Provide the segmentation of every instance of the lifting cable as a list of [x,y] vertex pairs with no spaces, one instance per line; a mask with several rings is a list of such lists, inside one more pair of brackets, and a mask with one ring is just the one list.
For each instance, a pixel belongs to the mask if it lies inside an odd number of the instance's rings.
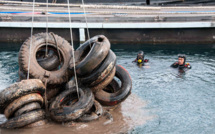
[[[46,14],[45,12],[46,16],[46,46],[45,57],[49,56],[48,55],[48,0],[46,0],[47,5],[46,6]],[[47,92],[47,80],[46,78],[45,87],[45,108],[47,114],[48,112],[48,107]]]
[[[83,9],[86,23],[87,31],[88,39],[89,41],[90,37],[89,31],[87,18],[86,13],[85,7],[84,0],[82,0]],[[91,44],[91,42],[89,43]],[[91,46],[92,45],[90,45],[90,46]]]
[[[125,9],[130,10],[128,9],[139,10],[154,10],[171,9],[214,9],[214,8],[213,4],[212,6],[200,6],[202,5],[194,6],[163,6],[164,7],[160,6],[159,7],[157,6],[130,6],[114,5],[102,5],[86,4],[88,5],[84,5],[84,6],[85,8],[102,9]],[[25,4],[27,5],[30,4],[31,6],[32,2],[25,2],[21,1],[23,2],[15,1],[3,0],[1,1],[0,2],[0,3],[13,4],[23,4],[21,5]],[[54,6],[60,7],[59,6],[63,7],[68,5],[69,4],[57,3],[49,3],[49,5]],[[83,5],[79,4],[70,4],[70,6],[74,7],[78,7],[83,8],[83,6]],[[44,3],[36,2],[35,5],[46,5],[46,3]]]
[[67,0],[68,9],[69,19],[70,33],[71,38],[72,52],[73,63],[74,69],[75,80],[75,84],[77,92],[78,98],[79,100],[79,91],[77,79],[76,70],[75,60],[74,49],[73,37],[72,33],[71,18],[70,11],[69,0]]
[[49,56],[48,55],[48,0],[46,0],[46,4],[47,2],[46,7],[46,14],[45,12],[46,16],[46,46],[45,57]]
[[[132,12],[134,11],[125,10],[119,11],[121,10],[117,11],[111,11],[113,10],[103,11],[91,10],[89,11],[88,9],[88,13],[93,14],[97,14],[110,15],[119,14],[134,15],[132,14],[139,15],[167,15],[165,14],[172,15],[189,14],[195,15],[198,14],[204,15],[206,14],[210,14],[214,15],[215,11],[215,10],[205,11],[200,11],[202,10],[196,11],[161,11],[157,12],[136,11]],[[24,11],[28,11],[32,9],[27,8],[22,8],[6,7],[0,6],[0,9],[3,10],[9,10]],[[66,14],[63,12],[68,12],[68,11],[63,9],[59,10],[53,9],[49,9],[49,12],[54,12],[50,14],[56,14],[54,13],[61,14]],[[70,13],[74,13],[75,14],[79,13],[79,14],[81,13],[76,11],[78,10],[72,10],[74,11],[70,11]],[[45,12],[44,11],[43,9],[35,9],[35,11],[41,12]],[[10,12],[5,12],[8,13]]]
[[33,31],[34,17],[34,12],[35,4],[35,0],[33,0],[33,4],[32,13],[32,20],[31,33],[31,37],[29,51],[29,55],[28,64],[28,68],[27,79],[29,79],[29,74],[31,59],[31,55],[30,57],[31,53],[31,48],[33,41],[32,42],[33,38]]

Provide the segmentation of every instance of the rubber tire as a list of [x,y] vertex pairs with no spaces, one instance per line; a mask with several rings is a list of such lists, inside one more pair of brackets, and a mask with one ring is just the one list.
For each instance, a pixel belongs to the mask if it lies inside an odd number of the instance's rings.
[[28,72],[28,66],[29,56],[31,60],[31,65],[29,70],[30,78],[35,78],[40,79],[45,83],[47,79],[47,84],[60,84],[64,83],[68,81],[72,75],[72,72],[67,69],[69,65],[69,62],[72,56],[72,51],[73,49],[67,41],[61,37],[57,35],[53,35],[55,36],[55,38],[53,37],[51,33],[48,33],[48,42],[49,46],[53,47],[53,48],[57,49],[55,40],[56,37],[57,45],[58,43],[58,48],[62,56],[64,63],[60,69],[55,71],[49,71],[42,68],[38,63],[36,59],[36,54],[39,48],[47,46],[46,45],[46,33],[41,33],[33,35],[32,40],[32,42],[34,42],[31,46],[31,56],[30,53],[29,49],[31,42],[31,38],[28,38],[22,45],[19,52],[19,65],[21,69],[25,72]]
[[113,79],[115,75],[116,69],[116,67],[114,67],[110,73],[105,79],[106,80],[104,80],[100,83],[97,85],[93,87],[91,87],[91,89],[94,93],[99,91],[103,89],[110,83],[111,83],[111,82]]
[[27,104],[23,106],[23,107],[19,109],[15,112],[14,117],[17,117],[21,115],[34,110],[41,109],[41,105],[37,102],[33,102],[28,104]]
[[132,81],[130,76],[127,70],[121,66],[119,65],[117,65],[116,68],[116,77],[119,78],[122,84],[120,88],[119,88],[117,92],[113,93],[109,93],[104,91],[105,90],[101,90],[95,93],[95,97],[97,101],[98,101],[103,105],[108,106],[112,106],[116,105],[120,103],[124,100],[130,95],[132,87]]
[[[61,89],[57,88],[53,88],[55,89],[51,89],[47,91],[47,99],[48,101],[57,96],[59,93]],[[43,97],[45,100],[45,95]]]
[[[89,40],[85,43],[83,44],[78,48],[77,48],[76,52],[79,52],[79,54],[77,54],[78,58],[78,60],[76,64],[76,72],[78,77],[83,77],[88,75],[104,60],[108,53],[110,49],[110,43],[108,39],[103,35],[98,35]],[[72,59],[70,62],[70,69],[73,70],[73,65],[74,67],[73,61]],[[91,48],[90,46],[93,44],[93,45]]]
[[[47,96],[47,100],[49,101],[53,98],[55,98],[58,94],[59,96],[59,93],[65,90],[65,84],[60,84],[62,85],[48,85],[47,88],[46,92]],[[43,98],[45,99],[45,94],[44,92]]]
[[16,99],[22,96],[33,93],[38,93],[42,95],[43,95],[45,91],[45,87],[41,80],[37,79],[30,79],[28,80],[23,80],[20,82],[15,83],[10,86],[2,91],[0,93],[0,114],[3,114],[6,107],[12,102]]
[[91,111],[92,107],[90,110],[90,113],[87,113],[82,116],[83,117],[78,118],[78,121],[83,122],[88,122],[99,119],[103,114],[103,109],[101,105],[98,101],[94,100],[93,108],[94,107],[95,107],[95,111]]
[[[47,55],[49,56],[45,58],[41,58],[40,60],[37,59],[38,64],[43,68],[50,71],[56,69],[59,65],[59,61],[57,56],[53,54],[55,53],[54,52],[52,52]],[[19,73],[19,79],[16,81],[18,82],[22,80],[27,79],[27,73],[26,73],[22,70],[19,68],[18,75]]]
[[93,71],[89,76],[82,78],[79,79],[82,84],[87,85],[90,87],[94,87],[93,86],[97,85],[105,79],[115,66],[116,62],[116,56],[112,50],[109,50],[109,52],[107,56],[98,68]]
[[48,123],[48,120],[44,119],[39,121],[38,121],[34,123],[28,125],[23,128],[30,128],[42,126]]
[[[66,84],[63,84],[59,85],[53,85],[49,86],[48,84],[47,89],[46,93],[47,91],[46,95],[47,93],[47,97],[48,107],[50,106],[50,105],[60,93],[66,90],[65,85]],[[45,92],[43,96],[44,100],[46,100],[45,96]],[[41,108],[45,108],[45,104],[44,107]]]
[[33,94],[29,94],[21,97],[15,100],[11,103],[5,108],[4,114],[7,119],[11,118],[15,111],[16,111],[25,105],[32,102],[37,102],[41,104],[39,105],[42,105],[44,101],[43,100],[42,96],[41,95],[36,93],[31,93]]
[[75,85],[75,81],[74,76],[71,80],[66,83],[65,88],[67,90],[68,90],[74,87]]
[[32,123],[36,122],[45,118],[45,112],[42,110],[35,110],[37,111],[32,111],[28,113],[24,114],[23,114],[20,116],[12,118],[8,120],[4,123],[0,125],[0,128],[6,128],[11,129],[16,128],[20,128]]
[[44,55],[40,56],[42,57],[37,58],[37,61],[40,66],[44,69],[50,71],[51,71],[55,70],[59,67],[60,63],[58,56],[54,52],[53,50],[49,50],[47,57],[45,57],[45,51],[47,50],[42,50],[40,51],[44,51]]
[[[64,105],[62,104],[69,100],[72,100],[69,95],[76,93],[77,95],[76,87],[74,87],[69,90],[67,90],[61,93],[51,104],[49,109],[50,109],[51,118],[56,121],[59,122],[63,122],[75,120],[77,119],[86,113],[92,106],[94,102],[94,96],[92,92],[89,88],[84,88],[86,89],[79,88],[79,93],[80,97],[78,101],[74,104],[70,106]],[[72,97],[74,97],[73,95]]]
[[103,90],[106,92],[110,93],[114,93],[118,91],[119,91],[120,87],[119,82],[118,84],[117,80],[113,79],[110,84],[106,86]]
[[19,79],[16,81],[19,82],[22,80],[27,79],[27,74],[25,74],[19,67],[18,76],[19,74]]

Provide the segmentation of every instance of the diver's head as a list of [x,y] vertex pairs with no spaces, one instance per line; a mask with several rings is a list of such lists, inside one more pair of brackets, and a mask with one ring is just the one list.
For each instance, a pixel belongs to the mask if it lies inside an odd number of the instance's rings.
[[181,54],[179,54],[178,57],[178,64],[181,65],[185,65],[186,60],[186,56]]
[[144,52],[143,51],[139,51],[137,55],[137,56],[141,56],[144,57]]
[[144,58],[144,52],[143,51],[139,51],[137,55],[137,60],[141,59],[143,62]]
[[143,51],[139,51],[138,54],[139,55],[144,55],[144,52]]

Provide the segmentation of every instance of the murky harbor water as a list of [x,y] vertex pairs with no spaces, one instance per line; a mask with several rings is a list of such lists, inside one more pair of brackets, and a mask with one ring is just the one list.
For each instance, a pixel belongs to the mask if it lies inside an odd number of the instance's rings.
[[[104,117],[97,121],[86,123],[74,123],[60,124],[50,123],[44,126],[30,129],[0,130],[0,134],[27,133],[39,133],[43,134],[48,133],[106,133],[130,133],[134,134],[138,133],[163,134],[171,133],[172,134],[182,133],[189,134],[211,134],[215,133],[215,63],[215,45],[112,45],[112,49],[117,54],[117,63],[125,67],[130,73],[133,83],[132,95],[124,102],[119,106],[110,111],[113,117],[112,121]],[[14,44],[6,44],[0,43],[0,91],[16,81],[18,77],[18,53],[19,47]],[[184,74],[180,75],[177,70],[174,70],[169,67],[177,58],[177,53],[183,53],[187,55],[187,61],[192,65],[192,69],[188,71]],[[145,50],[146,58],[150,60],[149,64],[143,67],[139,67],[131,61],[136,57],[136,53],[140,50]],[[5,119],[1,114],[0,119],[0,123],[5,121]]]

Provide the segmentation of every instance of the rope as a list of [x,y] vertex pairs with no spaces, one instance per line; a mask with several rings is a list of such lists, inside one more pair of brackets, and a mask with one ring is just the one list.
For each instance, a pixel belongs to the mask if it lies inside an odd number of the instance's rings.
[[56,39],[55,34],[52,32],[50,32],[50,33],[53,37],[55,41],[56,45],[59,58],[60,64],[61,62],[61,57],[59,49],[58,43]]
[[76,72],[75,61],[74,49],[73,38],[72,34],[71,21],[70,8],[69,4],[69,0],[67,0],[68,4],[68,10],[69,16],[70,30],[71,41],[72,47],[73,48],[72,51],[72,55],[74,67],[75,83],[78,97],[79,100],[79,92],[77,78]]
[[[188,12],[173,12],[175,11],[169,12],[139,12],[123,11],[88,11],[88,13],[101,14],[108,14],[106,15],[113,14],[127,14],[125,15],[129,14],[144,15],[156,15],[171,14],[215,14],[214,12],[208,11],[204,11],[200,12],[202,11],[196,12],[192,11]],[[0,9],[13,10],[24,11],[28,11],[31,9],[15,8],[10,8],[0,7]],[[52,12],[67,12],[66,10],[62,10],[50,9],[47,11]],[[35,11],[38,11],[42,12],[45,10],[41,9],[35,9]],[[70,11],[70,13],[77,13],[77,10],[73,11]]]
[[28,64],[28,68],[27,79],[29,79],[29,74],[31,59],[31,50],[32,42],[33,38],[32,40],[33,36],[32,38],[33,34],[33,30],[34,16],[34,12],[35,4],[34,6],[35,0],[33,0],[33,4],[32,15],[32,21],[31,34],[31,38],[29,50],[29,55]]
[[46,9],[46,48],[45,57],[47,57],[48,53],[48,0],[45,2],[47,2]]
[[[25,4],[29,5],[30,4],[31,6],[32,2],[26,2],[12,1],[0,1],[0,3],[13,4],[21,4],[21,5]],[[48,3],[49,5],[54,6],[59,6],[57,7],[62,6],[66,6],[69,4],[61,4],[57,3],[59,4],[53,3]],[[76,7],[80,7],[80,4],[70,4],[70,6]],[[42,3],[36,2],[35,5],[48,5],[46,3]]]
[[[140,6],[129,6],[113,5],[92,5],[70,4],[51,3],[48,3],[48,5],[55,6],[68,6],[79,7],[84,8],[82,7],[89,8],[94,8],[92,9],[98,8],[105,9],[103,8],[112,9],[127,9],[144,10],[153,10],[170,9],[214,9],[215,7],[215,6],[197,6],[193,7],[195,6],[178,7],[172,6],[174,7],[150,7],[146,6],[148,7]],[[11,1],[0,1],[0,3],[5,3],[9,4],[7,3],[18,4],[32,4],[32,2],[27,2]],[[47,5],[47,3],[41,3],[37,2],[34,4],[39,5]]]
[[46,78],[45,85],[45,109],[47,114],[48,112],[48,104],[47,101],[48,103],[47,98],[47,80]]
[[[45,57],[49,56],[48,55],[48,4],[46,6],[46,48]],[[47,114],[48,112],[48,106],[47,93],[47,80],[46,78],[45,85],[45,108]],[[48,0],[46,2],[48,3]]]
[[90,37],[88,25],[86,13],[84,5],[84,0],[82,0],[82,4],[84,8],[83,9],[86,23],[87,31],[88,39],[90,39]]

